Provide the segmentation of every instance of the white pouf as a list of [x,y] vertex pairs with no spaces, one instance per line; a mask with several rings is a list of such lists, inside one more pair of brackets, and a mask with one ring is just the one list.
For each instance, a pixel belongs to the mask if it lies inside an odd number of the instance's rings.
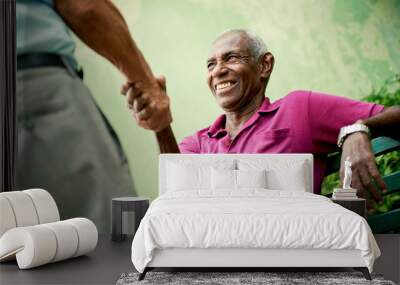
[[0,262],[16,259],[20,269],[26,269],[86,254],[95,249],[98,241],[98,233],[95,224],[91,221],[85,218],[76,218],[63,221],[59,221],[60,218],[57,206],[50,193],[42,189],[28,189],[30,190],[5,192],[0,193]]
[[14,228],[17,226],[13,210],[10,203],[7,198],[3,197],[5,196],[0,195],[0,237],[6,232],[10,229]]
[[4,192],[0,193],[0,195],[4,197],[9,201],[14,214],[17,226],[18,227],[30,226],[35,225],[39,223],[38,216],[34,205],[32,200],[29,195],[21,191],[13,191],[11,192]]
[[66,259],[83,255],[95,249],[98,239],[97,227],[90,220],[83,218],[74,218],[74,219],[26,227],[18,227],[7,231],[0,239],[0,261],[10,260],[16,257],[18,265],[20,269],[26,269],[43,265],[47,263],[60,261]]
[[38,216],[39,224],[54,222],[60,220],[59,212],[56,204],[53,198],[50,193],[42,189],[28,189],[21,192],[28,194],[32,200],[36,210]]

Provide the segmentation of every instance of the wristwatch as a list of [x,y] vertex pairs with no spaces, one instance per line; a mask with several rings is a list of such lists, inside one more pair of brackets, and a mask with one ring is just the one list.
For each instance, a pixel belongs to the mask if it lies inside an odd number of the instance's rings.
[[365,125],[360,123],[356,123],[354,124],[342,127],[340,130],[337,143],[338,147],[341,148],[343,144],[346,137],[350,134],[357,132],[363,132],[369,135],[370,133],[369,128]]

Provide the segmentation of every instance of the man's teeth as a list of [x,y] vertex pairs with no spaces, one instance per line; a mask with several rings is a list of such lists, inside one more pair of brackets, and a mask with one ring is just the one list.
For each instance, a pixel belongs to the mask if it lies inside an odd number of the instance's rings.
[[232,84],[231,82],[227,82],[225,83],[217,84],[216,89],[219,90],[227,88],[231,86]]

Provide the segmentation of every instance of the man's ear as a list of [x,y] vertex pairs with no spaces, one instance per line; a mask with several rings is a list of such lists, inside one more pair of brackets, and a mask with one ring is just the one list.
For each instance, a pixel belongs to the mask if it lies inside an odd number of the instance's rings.
[[261,78],[265,79],[269,77],[272,72],[274,64],[274,57],[271,52],[266,52],[262,57],[260,61],[261,67]]

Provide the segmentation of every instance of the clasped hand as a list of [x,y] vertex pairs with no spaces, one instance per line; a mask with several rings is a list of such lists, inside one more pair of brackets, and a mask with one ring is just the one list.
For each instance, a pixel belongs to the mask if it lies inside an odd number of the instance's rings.
[[133,112],[133,115],[139,126],[157,132],[161,131],[170,125],[172,121],[172,117],[170,109],[169,97],[166,92],[166,81],[164,76],[156,77],[154,82],[150,83],[139,82],[133,83],[126,82],[122,87],[121,94],[126,96],[127,107]]

